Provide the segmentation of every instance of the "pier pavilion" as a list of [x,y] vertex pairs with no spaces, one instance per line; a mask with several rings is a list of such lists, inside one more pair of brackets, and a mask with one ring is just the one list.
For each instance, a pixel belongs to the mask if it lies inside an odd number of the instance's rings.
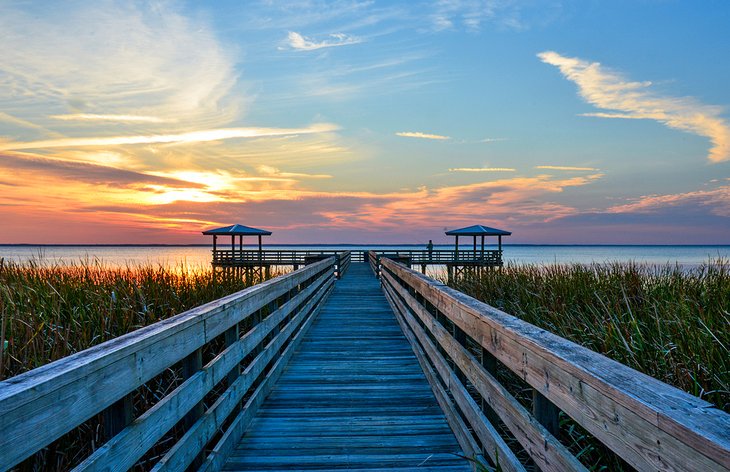
[[[511,232],[481,225],[473,225],[468,227],[447,231],[446,235],[455,237],[455,248],[452,259],[445,262],[449,278],[456,276],[462,273],[466,270],[474,270],[479,271],[486,267],[500,267],[503,265],[502,254],[502,237],[511,235]],[[459,237],[473,237],[473,243],[472,250],[459,250]],[[497,250],[485,250],[485,237],[497,236]],[[480,237],[480,245],[478,249],[477,242]],[[425,266],[422,271],[425,273]]]
[[[213,254],[212,263],[214,270],[218,269],[225,274],[252,274],[256,273],[268,275],[272,266],[290,266],[296,270],[301,266],[308,265],[331,256],[335,257],[338,276],[347,267],[341,267],[340,260],[344,254],[348,254],[347,262],[366,262],[368,250],[349,251],[337,250],[264,250],[262,244],[262,236],[272,235],[270,231],[236,224],[228,226],[204,231],[203,235],[213,235]],[[436,250],[430,249],[406,249],[388,250],[374,249],[377,257],[385,257],[404,264],[409,267],[420,267],[422,273],[426,273],[427,266],[445,266],[450,279],[469,271],[479,271],[485,268],[499,267],[503,266],[502,251],[502,237],[511,235],[511,232],[482,225],[474,225],[463,228],[447,231],[446,235],[455,236],[455,249]],[[243,236],[256,236],[258,240],[258,249],[244,249]],[[473,249],[459,249],[459,237],[473,237]],[[497,249],[485,249],[485,237],[497,237]],[[218,236],[231,236],[230,249],[218,245]]]

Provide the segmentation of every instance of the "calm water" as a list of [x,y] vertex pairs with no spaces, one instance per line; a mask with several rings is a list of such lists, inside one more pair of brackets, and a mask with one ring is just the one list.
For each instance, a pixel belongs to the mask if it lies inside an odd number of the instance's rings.
[[[541,264],[560,263],[623,262],[632,261],[654,265],[679,264],[687,268],[695,267],[711,258],[730,258],[730,246],[559,246],[505,245],[504,258],[507,263],[528,263]],[[183,265],[190,268],[209,267],[211,256],[211,246],[169,246],[161,247],[141,246],[0,246],[0,258],[22,262],[33,260],[46,264],[74,265],[85,261],[112,266],[132,266],[148,264],[176,267]],[[405,249],[425,249],[425,246],[313,246],[309,245],[295,246],[282,246],[270,245],[264,249],[303,250],[324,250]],[[450,245],[436,245],[435,249],[454,249]]]

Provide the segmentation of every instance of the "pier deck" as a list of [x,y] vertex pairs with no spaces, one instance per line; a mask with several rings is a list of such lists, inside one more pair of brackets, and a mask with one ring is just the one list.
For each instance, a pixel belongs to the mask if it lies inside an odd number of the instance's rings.
[[338,469],[429,470],[465,471],[471,469],[468,461],[458,455],[462,453],[408,342],[397,323],[377,280],[365,263],[353,263],[348,273],[338,283],[250,427],[223,470],[334,470]]

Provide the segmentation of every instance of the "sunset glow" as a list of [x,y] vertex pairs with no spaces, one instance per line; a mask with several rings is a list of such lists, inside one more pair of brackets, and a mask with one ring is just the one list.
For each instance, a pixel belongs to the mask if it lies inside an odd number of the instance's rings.
[[445,243],[444,229],[480,224],[511,230],[511,243],[581,243],[730,244],[730,71],[727,27],[730,5],[701,6],[687,1],[627,4],[567,2],[247,2],[189,2],[135,3],[111,1],[96,2],[2,2],[0,16],[0,243],[208,243],[201,230],[238,223],[272,230],[271,243]]

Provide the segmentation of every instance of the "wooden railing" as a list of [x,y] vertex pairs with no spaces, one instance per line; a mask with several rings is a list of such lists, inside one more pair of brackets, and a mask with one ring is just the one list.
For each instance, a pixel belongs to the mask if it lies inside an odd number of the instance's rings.
[[[184,433],[154,466],[154,470],[183,470],[190,465],[202,465],[204,470],[216,470],[235,445],[300,341],[333,286],[335,258],[331,257],[297,271],[262,283],[7,380],[0,383],[0,470],[9,469],[100,412],[111,438],[77,466],[77,470],[125,470],[132,466],[182,419],[185,426]],[[179,371],[185,380],[148,410],[135,415],[132,399],[133,392],[160,374],[171,370]],[[211,440],[222,429],[222,437],[210,445]],[[211,360],[203,365],[203,349]]]
[[[485,453],[505,471],[526,470],[498,431],[503,425],[541,471],[587,470],[558,439],[560,410],[629,464],[640,470],[703,471],[730,471],[730,416],[704,401],[601,355],[518,319],[385,258],[380,258],[381,278],[384,290],[465,453],[478,459]],[[521,404],[497,378],[498,363],[509,369],[533,389],[532,411]]]
[[[219,265],[254,265],[261,264],[284,265],[303,265],[313,258],[320,258],[348,253],[352,262],[367,262],[367,251],[309,250],[265,250],[215,249],[213,253],[212,263]],[[407,258],[412,265],[421,264],[462,264],[501,265],[503,252],[499,250],[477,250],[436,250],[432,251],[422,250],[374,250],[379,256],[388,257]]]
[[303,265],[313,258],[322,258],[346,254],[356,262],[364,262],[364,256],[362,251],[310,250],[267,250],[259,251],[255,250],[223,249],[217,249],[212,252],[213,257],[212,264],[223,265],[248,264],[251,265],[262,264],[285,265]]
[[422,250],[376,250],[375,252],[380,256],[391,258],[407,258],[412,265],[425,264],[471,264],[502,265],[502,250],[461,250],[457,251],[451,250],[436,250],[432,251]]
[[336,275],[338,279],[343,277],[349,268],[351,263],[352,255],[351,251],[345,251],[337,254],[336,257]]

